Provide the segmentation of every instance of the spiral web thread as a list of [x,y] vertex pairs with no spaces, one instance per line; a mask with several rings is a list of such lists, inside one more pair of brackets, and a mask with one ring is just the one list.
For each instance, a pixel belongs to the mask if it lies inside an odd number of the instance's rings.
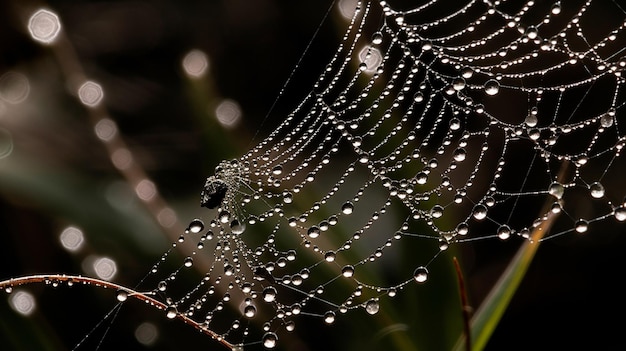
[[[530,241],[529,233],[553,214],[560,214],[551,232],[540,240],[591,232],[603,221],[625,221],[622,149],[626,140],[623,129],[626,12],[616,1],[519,2],[515,1],[469,1],[461,6],[434,0],[407,10],[395,9],[392,4],[359,2],[335,53],[304,98],[267,138],[236,160],[222,162],[207,182],[200,201],[211,210],[204,221],[194,220],[179,241],[196,242],[198,247],[179,269],[160,280],[156,290],[169,303],[168,317],[181,312],[199,321],[233,345],[275,347],[281,334],[293,331],[299,318],[312,317],[329,324],[358,308],[376,315],[380,299],[392,298],[408,285],[427,282],[429,265],[451,246],[479,240]],[[176,287],[176,277],[193,264],[194,255],[214,255],[211,267],[196,287]],[[409,247],[431,254],[401,258],[413,266],[395,264]],[[387,269],[391,272],[375,275],[367,273]],[[152,275],[159,276],[158,265]]]

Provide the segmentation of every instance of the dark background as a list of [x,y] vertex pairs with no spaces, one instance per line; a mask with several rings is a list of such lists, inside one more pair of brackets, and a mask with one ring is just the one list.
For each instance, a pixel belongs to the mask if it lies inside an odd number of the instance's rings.
[[[200,188],[219,160],[236,157],[270,131],[308,88],[336,47],[346,23],[334,8],[289,86],[270,115],[266,115],[327,10],[329,2],[259,1],[233,1],[52,1],[44,5],[60,15],[64,31],[86,75],[101,84],[105,91],[104,105],[136,159],[157,186],[162,196],[177,212],[182,224],[203,212],[197,205]],[[123,196],[124,206],[116,208],[106,196],[111,184],[122,181],[93,132],[85,108],[67,91],[68,82],[51,48],[32,41],[24,28],[29,16],[40,5],[26,1],[4,1],[0,3],[0,75],[15,70],[28,76],[32,88],[28,99],[19,105],[7,106],[0,116],[0,126],[12,132],[14,152],[0,163],[0,279],[39,273],[83,274],[81,263],[89,254],[114,256],[119,267],[115,282],[134,286],[167,248],[170,241],[137,200]],[[622,331],[626,326],[622,287],[624,228],[610,223],[585,235],[545,243],[486,349],[492,350],[611,349],[623,348]],[[455,280],[451,278],[440,283],[405,291],[382,308],[391,312],[372,317],[357,313],[343,317],[332,329],[315,320],[298,324],[297,336],[280,345],[286,349],[301,350],[449,349],[462,332]],[[0,344],[3,350],[72,349],[114,306],[113,292],[88,287],[54,288],[35,285],[23,288],[36,295],[37,311],[28,318],[16,314],[6,302],[0,301]],[[128,303],[107,330],[106,322],[91,335],[80,349],[93,350],[105,333],[100,349],[145,349],[134,339],[134,328],[147,319],[159,327],[160,335],[152,350],[219,349],[219,345],[178,322],[166,321],[162,314],[135,301]],[[478,306],[516,249],[496,242],[473,246],[467,245],[458,250],[472,305]],[[226,129],[216,122],[212,108],[224,97],[239,102],[244,119],[235,129]],[[191,49],[203,50],[211,60],[208,74],[199,80],[190,80],[181,69],[181,59]],[[82,227],[88,244],[77,255],[64,251],[58,243],[58,234],[69,224]],[[445,257],[442,269],[449,269],[450,257]],[[397,331],[379,334],[390,326]]]

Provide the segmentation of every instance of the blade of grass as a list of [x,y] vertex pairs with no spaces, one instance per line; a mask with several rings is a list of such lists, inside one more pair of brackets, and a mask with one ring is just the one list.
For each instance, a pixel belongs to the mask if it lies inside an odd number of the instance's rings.
[[[540,239],[547,233],[557,215],[550,213],[547,219],[539,226],[534,229],[530,239],[521,246],[512,260],[481,306],[476,312],[472,320],[471,329],[472,350],[477,351],[483,350],[518,288],[536,253],[540,243]],[[465,348],[464,337],[461,337],[457,342],[454,348],[455,351],[463,351]]]

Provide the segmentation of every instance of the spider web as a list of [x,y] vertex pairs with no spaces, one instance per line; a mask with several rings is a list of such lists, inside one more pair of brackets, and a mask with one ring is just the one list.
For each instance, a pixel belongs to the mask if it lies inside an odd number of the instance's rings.
[[[307,93],[270,134],[238,159],[222,161],[205,183],[200,204],[210,209],[203,220],[194,220],[176,245],[192,242],[196,248],[176,272],[162,272],[157,263],[151,274],[158,282],[155,290],[169,304],[168,317],[183,312],[240,349],[252,346],[276,347],[281,334],[294,331],[299,318],[311,317],[330,324],[355,310],[378,314],[381,299],[393,298],[409,285],[428,283],[430,265],[452,246],[483,240],[524,242],[532,239],[532,232],[555,217],[552,229],[540,241],[589,232],[601,221],[625,221],[622,150],[625,140],[621,126],[624,104],[624,10],[616,2],[572,1],[564,2],[472,1],[453,5],[435,0],[404,10],[389,2],[358,2],[337,49]],[[212,255],[211,267],[195,287],[179,286],[177,279],[198,255]],[[397,264],[400,256],[415,248],[425,253],[411,257],[412,266]]]

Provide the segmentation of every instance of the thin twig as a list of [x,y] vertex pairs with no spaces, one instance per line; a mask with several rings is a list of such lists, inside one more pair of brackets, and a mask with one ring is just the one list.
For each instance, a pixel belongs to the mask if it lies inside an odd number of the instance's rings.
[[[148,304],[158,309],[165,311],[169,306],[163,302],[159,301],[143,292],[138,291],[115,283],[95,278],[80,276],[60,274],[47,274],[43,275],[33,275],[14,278],[8,280],[0,281],[0,290],[5,290],[9,291],[18,286],[37,283],[47,283],[51,282],[66,283],[80,283],[87,285],[109,289],[122,290],[126,292],[128,297],[132,297]],[[209,336],[226,347],[232,350],[234,346],[219,335],[202,324],[191,319],[186,314],[177,312],[175,318],[181,320],[188,325],[192,326],[204,334]]]

